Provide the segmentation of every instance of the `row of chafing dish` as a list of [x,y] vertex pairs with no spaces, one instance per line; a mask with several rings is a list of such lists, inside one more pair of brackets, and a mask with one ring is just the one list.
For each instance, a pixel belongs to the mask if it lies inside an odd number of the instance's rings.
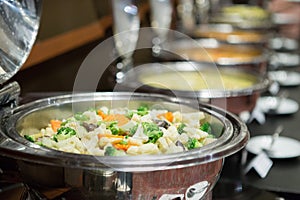
[[[190,44],[183,40],[179,40],[173,43],[166,43],[167,54],[160,54],[166,63],[154,63],[143,65],[129,72],[122,83],[116,85],[126,92],[99,92],[75,94],[53,97],[35,101],[21,106],[16,106],[19,88],[17,83],[9,84],[1,89],[1,96],[3,104],[1,110],[0,151],[3,156],[12,158],[16,161],[24,182],[42,198],[47,198],[43,192],[64,188],[65,190],[78,189],[88,199],[104,198],[110,199],[211,199],[211,192],[220,174],[225,157],[234,154],[245,146],[249,137],[249,133],[245,124],[235,115],[245,109],[251,111],[259,94],[269,86],[269,80],[265,78],[266,66],[269,59],[261,42],[259,46],[232,46],[216,40],[212,44],[210,39],[206,46],[205,40],[197,41],[193,46],[200,49],[201,54],[195,49],[189,50]],[[173,110],[182,105],[184,110],[196,109],[204,112],[209,119],[220,126],[222,131],[216,143],[200,149],[196,149],[177,154],[143,156],[121,157],[80,155],[71,153],[62,152],[36,145],[26,140],[19,134],[23,131],[38,130],[46,126],[50,119],[66,117],[73,113],[74,106],[84,110],[92,104],[97,106],[106,105],[131,106],[135,107],[143,103],[159,104]],[[247,88],[231,91],[224,88],[221,79],[217,80],[221,87],[216,90],[190,91],[186,90],[168,89],[148,85],[140,81],[139,77],[164,73],[170,70],[177,73],[186,72],[200,72],[200,74],[213,69],[213,74],[225,74],[250,77],[254,84]],[[230,56],[220,59],[209,55],[209,47],[213,51],[217,50],[219,54],[230,52]],[[22,4],[23,9],[27,10],[39,20],[39,12],[32,12],[32,8]],[[196,58],[202,54],[210,62],[201,62]],[[236,53],[244,53],[247,58],[233,58]],[[38,24],[29,24],[25,27],[30,29],[35,28]],[[24,53],[30,51],[32,44],[23,49]],[[190,59],[194,62],[187,62],[187,56],[197,56]],[[30,32],[33,39],[36,33]],[[42,2],[35,0],[36,5]],[[19,11],[13,8],[12,12]],[[19,7],[20,3],[13,6]],[[19,69],[19,65],[13,69]],[[136,93],[137,90],[144,93]],[[13,7],[4,7],[8,9]]]

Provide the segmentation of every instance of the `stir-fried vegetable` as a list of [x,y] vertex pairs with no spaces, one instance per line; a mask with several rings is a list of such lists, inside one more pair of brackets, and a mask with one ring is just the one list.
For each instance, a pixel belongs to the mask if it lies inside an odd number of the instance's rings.
[[57,134],[56,133],[53,137],[54,141],[58,142],[59,141],[64,140],[76,135],[76,131],[73,129],[69,127],[62,127],[58,129]]
[[155,143],[161,136],[162,138],[163,133],[156,124],[147,122],[143,122],[142,124],[143,130],[146,136],[147,135],[149,138],[148,142],[151,143]]
[[151,109],[146,105],[142,105],[135,109],[121,108],[111,109],[104,107],[97,109],[88,110],[84,112],[77,113],[68,118],[59,120],[55,119],[51,120],[48,126],[40,130],[38,133],[30,135],[26,134],[24,138],[39,145],[67,152],[105,156],[143,155],[154,154],[175,153],[197,148],[207,144],[216,140],[212,133],[213,131],[211,124],[205,121],[205,115],[201,112],[182,113],[177,111]]
[[211,133],[212,132],[210,123],[208,122],[203,123],[200,127],[200,130],[204,131],[208,133]]
[[186,126],[184,123],[180,123],[177,128],[178,133],[181,134],[185,132],[184,129]]
[[109,156],[122,156],[126,155],[124,151],[120,150],[117,149],[111,146],[107,146],[109,147],[106,147],[104,155]]
[[194,138],[190,138],[187,143],[186,146],[189,150],[192,149],[198,148],[202,146],[202,145],[198,140]]
[[140,106],[137,110],[137,114],[143,116],[149,113],[149,109],[147,105],[144,105]]

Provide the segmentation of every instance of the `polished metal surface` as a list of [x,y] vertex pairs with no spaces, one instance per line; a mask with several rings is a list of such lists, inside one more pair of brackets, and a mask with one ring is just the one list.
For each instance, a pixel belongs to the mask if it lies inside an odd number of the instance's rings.
[[29,55],[37,35],[40,20],[41,8],[42,0],[1,0],[0,3],[0,84],[2,84],[12,77],[21,67],[24,63]]
[[[168,94],[171,92],[177,96],[189,98],[212,98],[235,97],[249,95],[267,90],[270,84],[270,80],[263,75],[260,75],[254,72],[250,72],[242,69],[234,68],[215,68],[215,66],[208,64],[192,62],[164,62],[160,63],[155,63],[145,64],[138,66],[133,70],[126,74],[126,78],[124,80],[120,85],[121,89],[123,87],[128,90],[129,89],[133,90],[144,87],[145,91],[160,92],[158,93]],[[141,77],[146,77],[149,75],[158,75],[162,73],[173,72],[179,72],[195,72],[201,74],[205,78],[205,72],[211,72],[216,74],[216,77],[220,75],[219,79],[216,78],[214,83],[208,81],[210,80],[205,80],[207,84],[208,89],[196,90],[170,90],[162,86],[161,88],[148,85],[140,81]],[[243,76],[247,75],[250,78],[255,78],[255,83],[251,86],[247,88],[237,89],[225,89],[220,76],[222,74],[229,74],[237,76]],[[219,88],[209,89],[210,87],[214,87],[219,84]],[[182,84],[187,84],[183,80]],[[191,88],[188,84],[187,88]]]
[[[244,44],[246,45],[241,45],[237,48],[236,44],[225,44],[218,40],[214,38],[209,38],[193,39],[195,40],[177,38],[176,40],[171,41],[171,40],[163,44],[164,49],[167,53],[162,52],[161,57],[165,59],[167,58],[172,59],[176,57],[181,56],[181,60],[191,60],[199,62],[206,62],[213,63],[219,66],[240,66],[246,64],[258,64],[262,63],[267,62],[271,55],[271,52],[266,48],[260,46],[259,49],[256,45],[252,45]],[[249,53],[252,51],[256,51],[260,52],[256,55],[251,56],[251,59],[247,58],[243,58],[238,56],[221,56],[217,59],[213,59],[214,54],[210,55],[210,53],[206,53],[207,50],[213,50],[226,51],[227,48],[230,53],[232,48],[238,51],[244,51]],[[199,56],[196,56],[191,53],[191,50],[196,51]],[[177,56],[168,54],[168,52],[171,52]],[[200,57],[201,54],[205,56]]]
[[148,171],[181,168],[187,166],[191,166],[214,161],[221,159],[238,151],[244,147],[249,137],[247,127],[237,117],[218,108],[212,107],[209,105],[200,105],[198,109],[204,112],[211,121],[221,128],[222,132],[217,141],[202,148],[176,154],[172,154],[148,156],[113,157],[103,156],[101,157],[86,155],[71,154],[53,150],[36,145],[24,139],[20,134],[29,131],[33,133],[46,126],[50,119],[68,117],[74,110],[86,109],[96,105],[127,106],[136,106],[141,103],[147,103],[151,105],[157,105],[172,109],[195,110],[189,101],[161,95],[147,94],[135,94],[123,92],[115,92],[113,93],[88,93],[73,95],[68,95],[49,98],[33,102],[16,108],[7,113],[2,119],[3,124],[0,137],[0,152],[4,155],[18,159],[35,163],[42,163],[48,165],[64,166],[91,169],[116,169],[120,171]]

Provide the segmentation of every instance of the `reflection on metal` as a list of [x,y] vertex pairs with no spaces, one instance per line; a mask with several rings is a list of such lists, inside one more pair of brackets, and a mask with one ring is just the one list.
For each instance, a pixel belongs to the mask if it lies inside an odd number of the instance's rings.
[[0,75],[0,85],[6,81],[14,75],[24,63],[29,55],[35,40],[38,31],[40,19],[41,5],[42,0],[17,0],[13,1],[9,0],[0,0],[0,66],[2,69]]
[[184,194],[165,194],[161,196],[159,200],[183,200],[184,198]]
[[207,189],[208,191],[209,183],[207,181],[204,181],[197,183],[189,187],[186,192],[185,197],[186,195],[186,200],[198,200],[202,198],[206,193]]

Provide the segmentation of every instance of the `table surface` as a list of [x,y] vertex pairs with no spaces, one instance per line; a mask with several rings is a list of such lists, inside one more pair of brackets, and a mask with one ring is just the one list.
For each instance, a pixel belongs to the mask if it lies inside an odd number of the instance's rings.
[[[285,159],[273,159],[273,165],[268,174],[265,178],[260,178],[258,174],[252,169],[248,174],[244,175],[241,172],[242,168],[240,164],[241,162],[242,151],[237,154],[229,157],[225,159],[224,168],[222,172],[221,179],[228,180],[237,181],[241,181],[243,184],[248,185],[265,190],[277,192],[291,193],[300,195],[300,157]],[[266,122],[261,125],[255,121],[247,125],[250,133],[250,137],[261,135],[270,135],[275,129],[278,125],[283,125],[284,129],[280,136],[290,137],[295,139],[300,140],[300,111],[296,112],[296,113],[288,115],[266,115]],[[300,103],[300,87],[296,86],[297,87],[281,87],[281,90],[287,90],[290,98]],[[246,153],[248,162],[255,156],[250,153]],[[238,170],[241,173],[237,173]]]

